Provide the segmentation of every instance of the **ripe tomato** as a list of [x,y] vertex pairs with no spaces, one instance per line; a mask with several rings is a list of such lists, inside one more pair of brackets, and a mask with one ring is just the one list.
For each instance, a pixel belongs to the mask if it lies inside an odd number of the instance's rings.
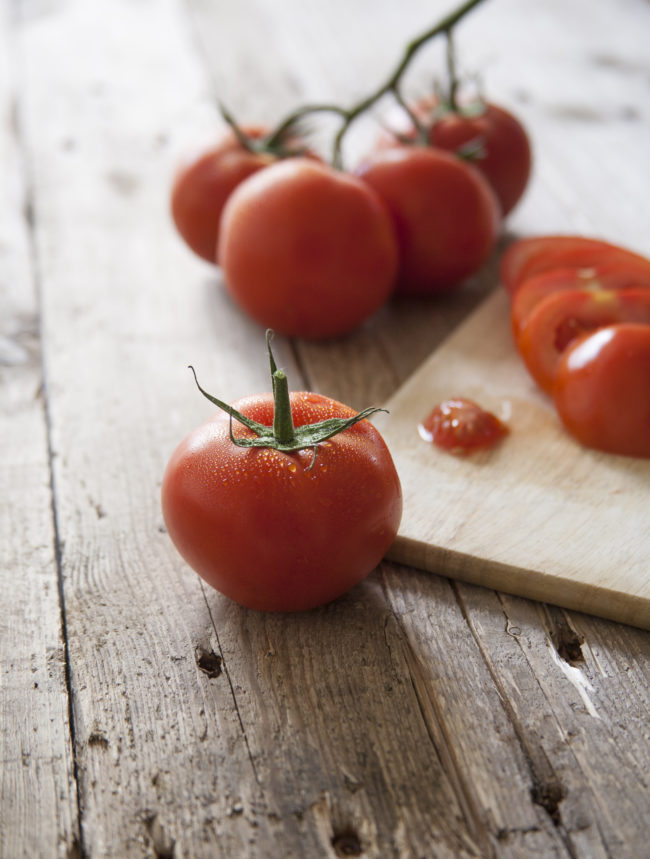
[[380,195],[387,205],[392,218],[399,246],[399,269],[396,290],[402,294],[425,296],[451,290],[480,267],[491,253],[500,223],[499,205],[493,191],[479,172],[449,153],[431,147],[405,146],[377,151],[357,169],[356,174]]
[[[284,374],[277,370],[272,377],[275,395],[265,394],[243,398],[230,407],[209,396],[223,410],[188,436],[175,450],[164,473],[161,504],[168,533],[182,556],[211,586],[246,607],[270,611],[293,611],[311,608],[338,597],[369,574],[381,560],[397,533],[402,511],[401,486],[390,454],[376,427],[345,405],[313,392],[288,393]],[[290,433],[315,432],[312,423],[346,418],[347,428],[313,445],[313,438],[301,449],[238,445],[260,441],[253,429],[239,423],[240,418],[255,421],[269,436],[271,444],[280,442],[276,430],[279,412],[282,424],[289,414]],[[238,423],[231,422],[234,408],[239,412]]]
[[384,204],[372,189],[358,179],[318,162],[304,158],[295,158],[280,162],[249,178],[235,190],[224,209],[218,253],[223,269],[226,286],[235,301],[257,321],[284,334],[310,338],[332,337],[349,332],[377,310],[387,299],[393,288],[397,267],[397,245],[389,214]]
[[[171,194],[171,213],[179,234],[193,251],[208,262],[215,263],[220,219],[226,201],[232,192],[244,179],[277,160],[272,154],[251,152],[244,148],[230,129],[215,146],[179,170],[174,181]],[[254,140],[260,138],[267,132],[260,128],[244,128],[244,134]]]
[[493,414],[485,410],[473,401],[462,397],[458,397],[445,401],[434,408],[420,426],[420,435],[426,440],[452,453],[461,454],[470,453],[475,450],[492,447],[508,433],[508,428]]
[[517,341],[517,347],[531,375],[544,391],[552,394],[561,355],[574,340],[584,334],[602,327],[621,322],[637,322],[650,324],[650,290],[645,288],[614,291],[599,291],[579,290],[553,293],[541,301],[524,322]]
[[607,242],[580,236],[556,235],[526,238],[515,242],[504,252],[500,262],[500,279],[507,292],[512,295],[524,281],[537,274],[555,269],[596,267],[602,265],[633,266],[646,274],[650,273],[650,260],[638,254]]
[[554,269],[534,275],[522,283],[512,296],[511,315],[513,333],[516,341],[525,321],[540,301],[554,292],[577,290],[588,290],[593,291],[626,289],[640,287],[650,288],[650,269],[644,270],[640,267],[618,264],[602,264],[597,267],[573,269]]
[[[428,140],[431,145],[459,154],[471,149],[474,153],[471,163],[484,175],[497,195],[503,217],[511,211],[523,195],[530,177],[532,157],[530,144],[526,131],[517,118],[501,107],[480,101],[467,104],[454,109],[440,105],[439,101],[431,96],[415,102],[411,107],[416,116],[428,130]],[[411,122],[407,119],[402,130],[398,127],[392,135],[382,137],[379,145],[395,145],[396,141],[415,139],[415,131]]]
[[586,446],[612,453],[640,457],[650,457],[650,325],[625,323],[605,327],[581,339],[565,352],[558,365],[554,399],[559,416],[567,430],[579,441]]
[[[507,215],[522,197],[530,177],[532,156],[528,137],[521,123],[510,113],[497,105],[486,103],[473,103],[455,110],[447,110],[434,120],[429,133],[429,140],[433,145],[456,153],[475,143],[479,149],[472,162],[485,176],[499,199],[503,216]],[[427,107],[424,101],[420,109]]]

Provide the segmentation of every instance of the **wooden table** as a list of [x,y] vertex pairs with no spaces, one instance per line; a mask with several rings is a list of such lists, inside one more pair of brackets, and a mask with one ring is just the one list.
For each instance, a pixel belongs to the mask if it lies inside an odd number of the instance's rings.
[[[215,103],[220,99],[245,122],[274,122],[299,103],[334,99],[348,104],[373,89],[393,67],[405,43],[451,9],[445,2],[313,0],[142,0],[3,3],[0,21],[0,328],[1,748],[0,855],[18,857],[528,857],[640,857],[649,855],[649,716],[650,638],[646,632],[386,563],[342,600],[313,612],[288,617],[242,610],[206,587],[181,561],[163,528],[158,493],[164,464],[179,438],[210,414],[185,368],[193,362],[207,386],[225,399],[268,388],[262,331],[235,308],[221,288],[219,272],[191,255],[176,236],[167,211],[171,175],[182,154],[211,140],[221,126]],[[489,96],[524,119],[535,146],[535,174],[528,196],[508,220],[502,245],[514,235],[556,232],[592,233],[650,254],[648,51],[650,8],[644,1],[488,0],[464,21],[456,35],[463,69],[482,72]],[[395,302],[356,334],[327,344],[277,340],[277,356],[295,388],[310,387],[359,407],[384,402],[445,336],[495,286],[498,253],[479,275],[445,302]],[[419,94],[444,65],[439,40],[417,57],[408,86]],[[347,156],[353,160],[376,127],[370,119],[351,134]]]

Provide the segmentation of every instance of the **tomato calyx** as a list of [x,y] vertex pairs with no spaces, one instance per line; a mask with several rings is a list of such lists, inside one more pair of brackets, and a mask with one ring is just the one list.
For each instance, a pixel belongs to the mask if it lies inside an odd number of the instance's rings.
[[[287,376],[282,370],[277,368],[270,344],[273,334],[271,330],[266,331],[266,341],[271,373],[274,414],[273,422],[271,426],[260,423],[246,416],[231,406],[208,393],[199,383],[194,368],[190,365],[198,389],[208,400],[230,416],[230,439],[236,446],[251,448],[271,448],[286,453],[313,448],[314,456],[308,468],[313,468],[317,453],[318,445],[348,429],[357,423],[384,409],[369,407],[348,418],[330,418],[310,424],[295,426],[292,416]],[[233,432],[233,420],[252,430],[253,436],[235,436]]]
[[279,159],[302,156],[308,154],[309,150],[307,146],[298,142],[301,138],[298,122],[288,122],[280,129],[266,135],[258,136],[247,134],[224,105],[220,103],[219,108],[222,117],[233,133],[242,148],[248,152],[255,154],[270,155]]

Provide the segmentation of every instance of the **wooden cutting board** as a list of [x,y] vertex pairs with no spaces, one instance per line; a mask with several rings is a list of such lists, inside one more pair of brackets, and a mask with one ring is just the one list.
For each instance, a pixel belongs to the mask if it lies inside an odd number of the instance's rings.
[[[563,430],[551,401],[534,386],[513,346],[509,326],[507,298],[499,288],[424,363],[386,404],[389,414],[378,414],[374,420],[391,449],[404,490],[404,513],[400,532],[388,556],[393,560],[488,587],[650,629],[650,460],[610,455],[582,448]],[[462,458],[446,453],[419,438],[418,424],[436,403],[453,395],[468,397],[506,420],[511,432],[497,448]]]

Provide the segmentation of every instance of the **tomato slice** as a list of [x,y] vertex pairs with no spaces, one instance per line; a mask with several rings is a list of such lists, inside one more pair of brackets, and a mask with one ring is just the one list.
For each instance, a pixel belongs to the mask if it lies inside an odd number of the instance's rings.
[[521,284],[512,297],[511,318],[513,333],[516,341],[525,321],[539,302],[554,292],[574,290],[587,290],[594,291],[627,289],[641,287],[650,289],[650,268],[628,264],[609,263],[586,268],[569,268],[555,269],[534,275]]
[[579,340],[564,353],[558,365],[554,396],[557,412],[566,429],[584,445],[611,453],[640,457],[650,457],[650,325],[625,323],[605,327]]
[[581,336],[608,325],[624,322],[636,322],[650,325],[650,288],[618,290],[579,290],[556,292],[541,300],[528,317],[522,327],[517,340],[517,347],[530,374],[544,391],[551,394],[554,387],[557,368],[561,355],[571,343]]
[[650,260],[625,248],[601,240],[580,236],[552,235],[522,239],[512,244],[503,254],[500,263],[500,279],[507,292],[512,295],[524,281],[536,274],[554,269],[591,267],[606,264],[635,265],[650,274]]
[[466,454],[478,449],[485,449],[493,446],[509,432],[508,428],[493,414],[485,410],[474,401],[461,397],[456,397],[442,402],[433,409],[419,427],[421,437],[450,452],[458,454]]

